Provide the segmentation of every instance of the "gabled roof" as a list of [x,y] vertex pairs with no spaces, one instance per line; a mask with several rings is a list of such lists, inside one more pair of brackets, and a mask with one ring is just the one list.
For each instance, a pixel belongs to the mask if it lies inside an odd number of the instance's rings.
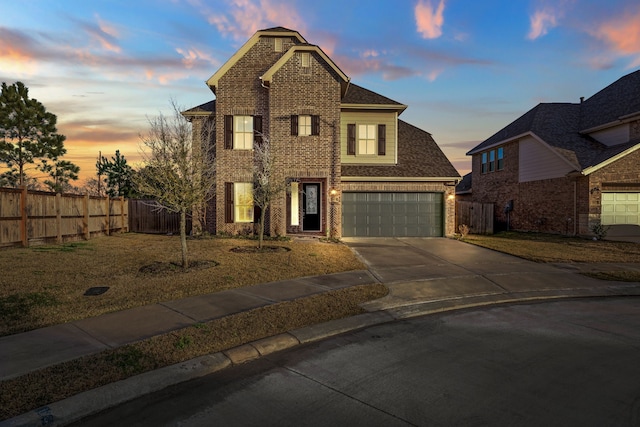
[[619,124],[619,119],[630,115],[634,117],[640,113],[640,71],[636,71],[620,79],[616,82],[582,103],[541,103],[469,151],[466,155],[472,155],[493,147],[527,136],[532,136],[548,146],[558,155],[574,166],[579,171],[595,171],[599,165],[626,154],[628,150],[638,145],[638,141],[620,146],[609,147],[597,141],[581,130],[587,126],[594,127]]
[[241,58],[245,55],[247,51],[257,43],[261,36],[275,36],[279,37],[286,36],[296,37],[300,43],[307,43],[307,41],[296,31],[281,27],[276,27],[258,31],[237,51],[236,51],[232,57],[205,82],[214,92],[220,78]]
[[343,96],[341,102],[341,106],[344,110],[346,108],[363,109],[387,109],[398,110],[400,113],[405,110],[407,106],[370,90],[364,88],[355,84],[351,83],[348,88],[347,92]]
[[278,61],[265,72],[260,78],[265,86],[269,86],[274,74],[286,63],[291,59],[296,52],[306,52],[315,53],[322,58],[322,59],[328,66],[334,70],[341,80],[342,94],[344,94],[347,90],[348,84],[350,79],[342,71],[322,50],[320,47],[306,43],[298,45],[292,46],[284,55],[280,57]]
[[398,160],[396,165],[341,165],[343,181],[351,181],[363,179],[370,181],[376,178],[402,180],[420,181],[439,180],[445,179],[450,180],[456,180],[460,178],[458,171],[453,166],[429,133],[398,119]]

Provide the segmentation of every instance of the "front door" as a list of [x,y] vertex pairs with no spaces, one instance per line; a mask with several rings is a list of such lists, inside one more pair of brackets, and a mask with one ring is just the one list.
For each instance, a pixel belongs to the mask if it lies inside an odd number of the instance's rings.
[[303,231],[321,231],[321,188],[320,183],[305,183],[303,186],[303,214],[302,225]]

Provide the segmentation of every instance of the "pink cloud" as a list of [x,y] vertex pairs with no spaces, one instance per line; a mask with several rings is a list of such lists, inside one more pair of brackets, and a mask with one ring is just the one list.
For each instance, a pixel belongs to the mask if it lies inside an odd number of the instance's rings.
[[[306,27],[303,20],[292,3],[288,1],[280,2],[273,0],[226,0],[230,7],[227,15],[221,14],[217,11],[206,11],[208,22],[216,27],[220,33],[238,40],[244,40],[253,35],[256,31],[276,26],[281,26],[303,32]],[[192,5],[199,4],[199,0],[191,0]]]
[[640,64],[640,8],[637,11],[625,14],[601,24],[591,32],[595,37],[606,42],[613,50],[617,54],[623,56],[638,56],[634,61],[632,67]]
[[550,8],[545,8],[535,12],[530,18],[530,30],[527,36],[527,39],[534,40],[547,34],[550,29],[558,25],[559,15],[557,12]]
[[435,10],[430,0],[420,0],[416,5],[414,10],[417,29],[424,39],[434,39],[440,37],[442,34],[442,28],[444,21],[443,15],[445,4],[445,0],[441,0]]

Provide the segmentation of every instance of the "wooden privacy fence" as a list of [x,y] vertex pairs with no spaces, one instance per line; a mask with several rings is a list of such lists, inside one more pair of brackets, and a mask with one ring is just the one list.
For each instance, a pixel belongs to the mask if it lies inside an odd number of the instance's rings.
[[35,243],[60,243],[83,239],[87,240],[96,235],[107,235],[115,231],[128,231],[128,201],[122,197],[115,199],[85,195],[60,194],[38,191],[31,191],[26,189],[0,188],[0,246],[12,246],[17,245],[28,246]]
[[472,234],[494,234],[494,205],[492,204],[463,201],[456,201],[456,232],[459,232],[459,226],[464,224],[468,226]]
[[[155,234],[180,234],[180,213],[169,212],[167,209],[158,209],[154,200],[148,199],[129,199],[129,230],[133,232]],[[187,214],[186,231],[188,235],[190,233],[192,225],[191,216]]]

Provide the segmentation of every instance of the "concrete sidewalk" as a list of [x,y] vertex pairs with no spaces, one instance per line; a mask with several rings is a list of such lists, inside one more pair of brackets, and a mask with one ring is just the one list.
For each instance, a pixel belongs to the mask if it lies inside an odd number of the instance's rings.
[[[389,321],[448,310],[503,303],[590,296],[640,296],[640,283],[609,282],[589,278],[577,273],[595,267],[588,264],[539,264],[450,239],[391,238],[365,239],[343,238],[367,266],[368,270],[356,271],[263,284],[146,306],[0,338],[0,380],[10,379],[39,369],[192,325],[263,306],[352,286],[382,282],[390,289],[389,296],[364,304],[367,314],[307,327],[152,372],[99,388],[47,406],[46,410],[34,411],[13,419],[0,422],[0,426],[39,424],[46,417],[58,424],[72,421],[155,390],[296,345],[319,340],[337,334]],[[640,263],[606,265],[607,268],[640,271]]]
[[108,349],[122,346],[185,327],[275,303],[296,299],[351,286],[376,283],[373,277],[368,271],[352,271],[343,273],[262,284],[130,309],[8,336],[0,337],[0,381],[16,377],[40,369]]

